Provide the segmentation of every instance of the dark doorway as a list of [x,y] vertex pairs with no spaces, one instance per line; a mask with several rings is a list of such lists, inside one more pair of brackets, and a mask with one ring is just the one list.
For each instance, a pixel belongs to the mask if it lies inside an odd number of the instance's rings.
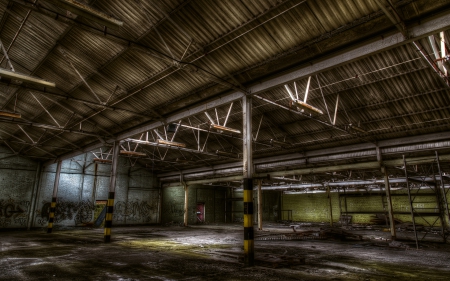
[[205,221],[205,203],[197,203],[196,212],[197,219],[196,222],[199,223],[204,223]]

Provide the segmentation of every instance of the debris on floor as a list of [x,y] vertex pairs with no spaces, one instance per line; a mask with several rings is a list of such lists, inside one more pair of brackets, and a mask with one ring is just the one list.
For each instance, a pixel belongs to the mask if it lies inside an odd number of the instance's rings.
[[406,250],[410,248],[409,245],[406,244],[398,241],[393,241],[389,243],[389,247],[394,248],[402,248],[406,249]]
[[263,241],[278,240],[322,240],[326,239],[351,240],[362,240],[362,236],[357,234],[350,233],[339,228],[320,228],[320,230],[316,230],[298,231],[295,230],[296,226],[295,225],[291,225],[294,232],[285,233],[269,234],[262,235],[255,237],[255,240]]

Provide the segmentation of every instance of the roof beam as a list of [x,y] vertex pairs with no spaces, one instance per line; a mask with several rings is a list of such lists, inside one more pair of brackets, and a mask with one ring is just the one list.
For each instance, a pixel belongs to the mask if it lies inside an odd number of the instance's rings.
[[[390,167],[403,165],[403,159],[396,159],[392,160],[384,161],[381,162],[377,161],[348,164],[328,166],[313,168],[305,168],[285,171],[281,171],[257,174],[253,174],[255,178],[266,178],[268,174],[272,177],[291,175],[300,175],[317,174],[331,172],[351,170],[363,170],[368,169],[379,170],[382,166],[386,166]],[[221,182],[238,181],[243,179],[243,176],[239,176],[217,177],[218,178],[194,180],[185,182],[189,185],[213,183],[216,182]],[[414,157],[407,160],[419,164],[432,163],[436,159],[433,157]],[[440,155],[439,158],[442,161],[450,161],[450,155],[446,155]],[[179,183],[170,183],[163,185],[166,187],[179,185]]]
[[[450,14],[446,13],[437,16],[427,21],[422,20],[420,25],[415,26],[409,29],[410,38],[405,39],[401,32],[396,32],[382,38],[378,38],[344,51],[328,56],[297,69],[286,72],[278,76],[261,82],[248,88],[250,94],[257,94],[285,84],[301,78],[310,76],[375,54],[392,48],[412,42],[416,40],[444,30],[450,28]],[[169,116],[164,120],[146,124],[120,134],[114,139],[107,140],[110,142],[117,140],[122,140],[156,128],[165,124],[195,115],[204,112],[209,109],[230,103],[241,98],[244,94],[240,92],[233,92],[201,105],[188,109],[183,110]],[[45,166],[61,160],[68,159],[82,153],[87,149],[97,149],[105,144],[99,143],[95,143],[88,146],[82,151],[76,151],[61,155],[53,161],[46,161]]]
[[[376,151],[376,146],[372,143],[363,143],[359,144],[331,148],[309,151],[305,153],[293,153],[268,157],[256,159],[253,160],[255,165],[272,163],[277,162],[282,162],[307,158],[344,153],[369,150]],[[442,140],[448,140],[450,137],[450,132],[443,132],[441,133],[437,133],[407,137],[393,139],[380,141],[378,143],[378,147],[383,149],[405,145],[409,145],[423,143],[434,142]],[[210,167],[203,167],[183,170],[179,172],[170,172],[159,174],[157,176],[161,178],[175,176],[180,175],[180,172],[185,175],[193,173],[208,172],[216,172],[221,169],[237,168],[242,166],[242,162],[235,162],[231,163],[223,164]]]

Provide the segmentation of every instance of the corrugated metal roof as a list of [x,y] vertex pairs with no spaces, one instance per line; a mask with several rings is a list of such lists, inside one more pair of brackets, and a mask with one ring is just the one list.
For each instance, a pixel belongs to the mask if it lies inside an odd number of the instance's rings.
[[[0,104],[5,110],[21,112],[25,121],[56,126],[43,136],[44,128],[27,127],[27,132],[34,141],[40,139],[41,148],[32,147],[29,138],[14,124],[0,123],[0,137],[15,149],[20,150],[22,145],[30,147],[22,151],[31,156],[51,158],[72,149],[98,141],[97,137],[58,131],[58,125],[73,130],[81,129],[106,138],[142,124],[158,120],[160,113],[164,116],[228,91],[233,87],[245,87],[258,82],[266,77],[321,57],[364,39],[380,35],[383,30],[394,28],[373,1],[338,0],[292,1],[249,0],[211,1],[136,1],[96,0],[93,7],[122,20],[125,25],[119,30],[106,30],[96,22],[68,14],[79,23],[72,26],[16,3],[0,2],[0,38],[7,48],[15,40],[8,53],[17,71],[56,82],[57,89],[28,88],[0,83]],[[311,119],[253,98],[253,136],[259,131],[254,147],[256,157],[359,143],[449,130],[448,88],[412,45],[403,45],[326,71],[312,77],[308,98],[308,103],[324,111],[325,115]],[[421,0],[394,1],[400,8],[405,19],[419,18],[428,13],[448,8],[448,4]],[[205,151],[225,150],[241,153],[242,142],[238,134],[232,137],[200,132],[200,147],[208,136]],[[176,158],[196,159],[194,166],[203,166],[207,163],[222,163],[230,160],[170,150],[165,159],[178,167],[186,165],[175,163]],[[281,85],[259,95],[289,107],[289,95]],[[226,126],[242,131],[242,108],[240,102],[235,102]],[[181,128],[175,139],[194,149],[199,146],[191,129]],[[209,131],[209,119],[202,113],[182,122]],[[336,125],[341,131],[325,125],[333,116],[337,94],[340,99]],[[308,76],[294,81],[301,100],[304,95]],[[292,144],[287,148],[270,147],[270,139],[282,140]],[[219,123],[223,124],[229,104],[216,109]],[[427,55],[433,58],[428,38],[419,40]],[[68,16],[67,11],[43,2],[44,8]],[[357,125],[368,132],[357,134],[348,127]],[[216,121],[216,113],[212,108],[209,113]],[[62,96],[46,96],[48,91]],[[78,100],[65,100],[64,95]],[[4,59],[0,67],[7,67]],[[32,97],[33,93],[43,107]],[[450,34],[446,31],[446,44]],[[158,162],[162,170],[165,164]]]

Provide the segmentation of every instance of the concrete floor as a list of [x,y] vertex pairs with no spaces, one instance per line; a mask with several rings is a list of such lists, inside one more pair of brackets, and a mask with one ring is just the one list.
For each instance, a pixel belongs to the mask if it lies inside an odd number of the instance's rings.
[[[237,257],[242,254],[243,226],[234,225],[212,225],[187,227],[172,226],[168,227],[158,226],[127,227],[113,228],[113,242],[107,245],[102,242],[104,230],[87,228],[55,229],[54,234],[47,234],[42,230],[0,232],[0,280],[284,280],[450,280],[450,244],[423,243],[420,249],[416,250],[413,242],[403,242],[412,248],[390,248],[385,240],[390,233],[370,231],[360,231],[365,240],[360,241],[313,240],[291,241],[255,241],[255,252],[262,253],[305,257],[306,264],[276,269],[259,266],[246,268],[239,262]],[[267,226],[263,232],[258,231],[257,235],[293,231],[287,227],[273,224]]]

